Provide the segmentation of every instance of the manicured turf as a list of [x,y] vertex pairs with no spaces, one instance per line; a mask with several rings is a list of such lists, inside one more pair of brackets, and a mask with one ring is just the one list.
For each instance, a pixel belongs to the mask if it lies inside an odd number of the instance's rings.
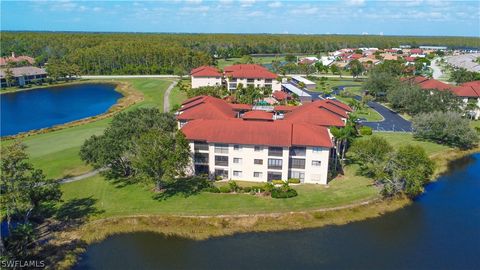
[[187,99],[187,96],[185,92],[181,91],[179,87],[177,86],[175,86],[170,93],[169,100],[170,104],[170,108],[174,108],[172,107],[176,105],[181,105],[182,102]]
[[351,167],[345,176],[340,177],[330,182],[329,187],[318,185],[301,185],[293,187],[300,193],[297,197],[286,199],[274,199],[270,197],[263,197],[246,194],[228,194],[202,193],[188,197],[174,196],[160,201],[153,198],[155,193],[149,188],[139,184],[135,184],[119,187],[99,176],[75,182],[62,185],[63,201],[90,197],[96,200],[96,208],[103,212],[96,217],[104,217],[124,215],[155,214],[183,214],[196,215],[253,213],[272,212],[295,211],[339,206],[379,197],[377,188],[371,185],[371,180],[354,174],[355,168]]
[[317,85],[316,89],[313,90],[318,91],[322,91],[322,92],[331,90],[333,87],[344,86],[354,86],[352,85],[358,86],[362,86],[363,82],[359,80],[354,80],[351,78],[328,78],[328,79],[324,81],[320,80],[320,78],[316,79],[315,81]]
[[[222,69],[226,66],[234,65],[236,63],[241,63],[242,58],[228,58],[227,60],[223,59],[218,59],[217,62],[217,67]],[[255,64],[269,64],[274,60],[280,61],[285,61],[284,57],[252,57]]]
[[[360,110],[356,110],[355,113],[358,118],[364,118],[369,122],[375,122],[382,121],[383,117],[375,110],[370,107],[366,106],[366,107]],[[337,99],[345,103],[345,104],[349,104],[353,98],[348,98],[339,96],[335,96],[336,98]]]
[[480,128],[480,120],[475,120],[470,122],[471,127],[475,128],[476,127]]
[[414,139],[412,133],[394,132],[374,132],[374,135],[380,136],[386,139],[394,148],[398,148],[401,146],[409,144],[414,145],[419,145],[424,148],[428,155],[434,155],[450,149],[453,149],[448,146],[426,141],[422,141]]
[[[78,175],[89,171],[91,168],[83,163],[80,159],[78,154],[80,147],[86,139],[95,134],[101,134],[111,119],[105,119],[75,127],[68,128],[57,131],[31,136],[24,139],[23,140],[27,146],[27,152],[30,156],[33,164],[38,168],[43,170],[49,178],[60,178],[71,175]],[[128,110],[138,107],[157,107],[162,108],[163,104],[163,93],[172,81],[157,79],[134,79],[130,80],[124,80],[131,82],[133,86],[144,94],[144,101],[134,105],[127,109]],[[1,144],[8,144],[12,142],[8,141]]]

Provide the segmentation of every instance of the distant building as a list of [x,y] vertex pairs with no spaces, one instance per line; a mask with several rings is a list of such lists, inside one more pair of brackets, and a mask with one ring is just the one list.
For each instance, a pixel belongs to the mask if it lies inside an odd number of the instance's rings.
[[435,51],[437,50],[444,51],[448,49],[446,46],[419,46],[420,49],[427,50],[435,50]]
[[316,83],[309,80],[301,76],[292,76],[291,78],[291,82],[298,86],[302,83],[304,84],[304,88],[311,90],[316,88]]
[[244,87],[251,85],[255,87],[266,87],[270,88],[274,91],[277,91],[281,89],[281,83],[277,81],[278,75],[269,71],[268,69],[262,66],[254,64],[239,64],[230,66],[224,68],[224,72],[219,71],[217,68],[209,66],[203,66],[196,68],[191,71],[191,82],[192,88],[195,88],[207,86],[220,86],[225,85],[229,91],[234,91],[240,83]]
[[0,66],[5,66],[9,63],[14,63],[25,62],[29,65],[33,65],[35,62],[34,58],[27,56],[22,55],[17,57],[14,52],[12,52],[10,57],[1,57],[0,60]]
[[223,75],[217,68],[209,66],[202,66],[192,70],[190,74],[191,76],[191,86],[192,88],[196,88],[208,86],[221,86],[222,84]]
[[[10,68],[13,74],[14,82],[9,86],[24,86],[33,82],[33,80],[43,80],[47,78],[47,74],[44,69],[30,66],[25,66],[27,67],[22,67]],[[7,69],[3,68],[0,71],[0,77],[1,87],[7,87],[6,73],[5,73]]]

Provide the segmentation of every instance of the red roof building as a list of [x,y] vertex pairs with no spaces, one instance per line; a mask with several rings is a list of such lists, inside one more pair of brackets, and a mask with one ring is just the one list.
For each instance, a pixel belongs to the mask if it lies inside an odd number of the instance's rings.
[[262,66],[254,64],[237,64],[239,65],[234,65],[226,67],[224,69],[225,76],[235,78],[260,79],[276,79],[277,75],[271,72],[266,68]]
[[264,111],[254,110],[256,111],[249,111],[245,113],[242,115],[242,119],[247,120],[252,120],[269,121],[273,121],[273,113]]
[[190,75],[196,77],[222,77],[222,73],[220,73],[217,69],[217,68],[209,66],[202,66],[197,68],[196,68],[191,71]]
[[21,55],[23,56],[15,56],[15,53],[12,52],[12,55],[9,57],[1,57],[0,60],[0,66],[6,66],[9,62],[16,63],[24,61],[31,65],[33,65],[35,62],[34,58],[27,56]]
[[276,100],[280,102],[286,100],[291,99],[291,96],[287,93],[283,91],[276,91],[272,93],[272,97],[276,99]]

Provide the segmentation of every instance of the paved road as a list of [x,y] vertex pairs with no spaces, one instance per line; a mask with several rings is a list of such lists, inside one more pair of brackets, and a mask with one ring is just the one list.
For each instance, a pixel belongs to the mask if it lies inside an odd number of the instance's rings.
[[104,168],[99,168],[101,169],[97,169],[84,174],[72,177],[60,179],[60,184],[73,182],[85,179],[93,176],[96,175],[101,172],[107,170]]
[[[372,101],[367,104],[367,105],[375,110],[382,115],[384,119],[383,121],[375,122],[363,122],[362,125],[368,126],[377,131],[382,131],[405,132],[411,132],[412,130],[411,122],[406,120],[399,115],[395,112],[380,104]],[[320,99],[321,95],[317,92],[309,91],[305,91],[310,94],[314,100],[316,99]],[[335,90],[333,94],[338,95],[345,87],[349,87],[349,85],[343,85],[345,86],[340,86]],[[358,100],[361,100],[361,96],[357,96],[353,97]]]
[[170,110],[170,104],[169,97],[172,89],[176,86],[177,82],[178,81],[173,81],[172,83],[167,89],[164,95],[164,99],[163,106],[164,106],[163,111],[165,112],[169,112]]
[[432,76],[434,80],[435,79],[439,79],[443,74],[440,67],[437,63],[440,59],[441,58],[436,58],[432,60],[431,63],[430,67],[432,68],[433,72]]

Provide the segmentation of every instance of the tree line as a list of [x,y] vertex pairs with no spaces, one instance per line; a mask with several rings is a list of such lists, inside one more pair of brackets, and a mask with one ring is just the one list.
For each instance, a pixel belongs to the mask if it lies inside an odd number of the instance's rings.
[[402,44],[409,44],[413,46],[424,45],[443,45],[451,47],[473,47],[478,46],[478,38],[466,37],[435,37],[381,36],[329,35],[274,35],[260,34],[256,35],[238,34],[150,34],[128,33],[57,33],[35,32],[2,32],[2,38],[0,42],[2,57],[12,52],[33,56],[39,65],[43,65],[52,58],[57,58],[78,66],[82,74],[186,74],[193,68],[201,65],[214,63],[215,58],[225,58],[240,57],[250,54],[318,53],[325,52],[347,47],[372,47],[385,48],[396,47]]

